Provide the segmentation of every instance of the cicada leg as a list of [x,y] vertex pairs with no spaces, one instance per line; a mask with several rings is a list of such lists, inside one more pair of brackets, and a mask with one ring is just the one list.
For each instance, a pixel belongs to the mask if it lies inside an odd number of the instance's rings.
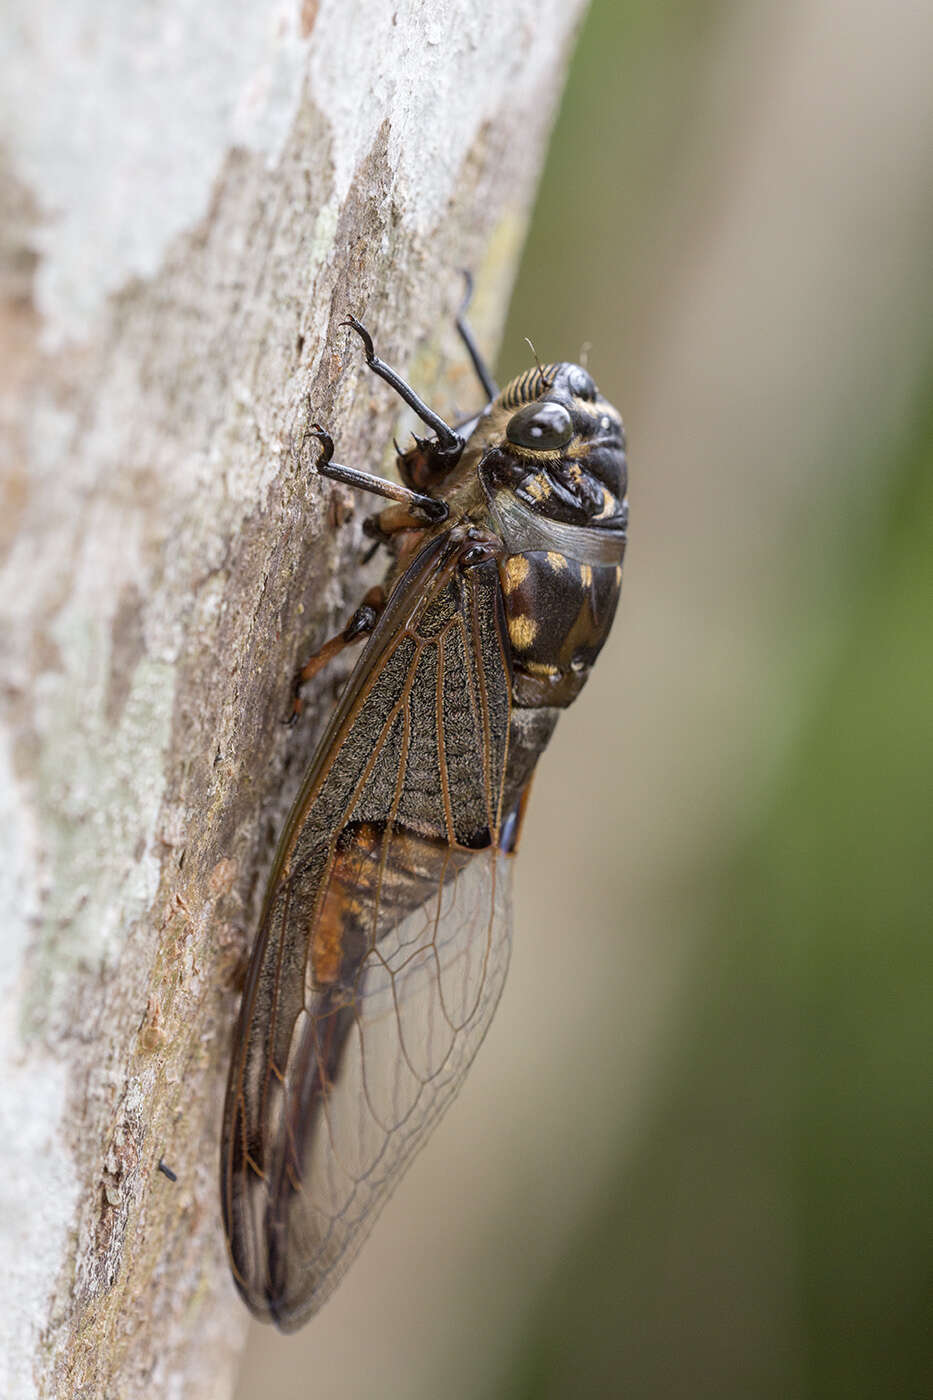
[[[439,453],[436,445],[430,441],[416,438],[414,447],[403,453],[396,442],[399,471],[403,480],[408,486],[438,492],[458,460]],[[471,329],[466,319],[466,313],[472,297],[473,284],[471,275],[464,269],[466,286],[464,297],[455,319],[456,329],[467,351],[474,370],[483,389],[486,402],[490,403],[498,395],[498,387],[477,345]],[[476,423],[478,415],[474,413],[454,424],[455,431],[466,430],[467,435]]]
[[297,670],[293,679],[292,708],[285,722],[292,726],[297,720],[303,708],[299,690],[348,646],[365,637],[373,630],[385,605],[385,592],[381,586],[376,586],[369,591],[342,631],[330,639],[311,655],[302,667]]
[[463,436],[448,424],[426,404],[399,374],[375,354],[372,338],[367,330],[357,318],[350,316],[341,324],[351,327],[362,341],[368,367],[395,390],[402,399],[435,434],[435,440],[416,439],[419,449],[429,457],[439,476],[447,475],[460,459],[465,443]]
[[467,351],[474,369],[487,398],[487,402],[491,402],[498,395],[499,389],[476,343],[471,329],[466,319],[466,313],[472,300],[473,290],[473,281],[471,273],[467,270],[463,270],[466,284],[464,297],[456,317],[456,328]]
[[408,528],[441,522],[447,518],[450,509],[446,502],[377,476],[332,461],[334,446],[332,438],[318,423],[309,423],[306,432],[321,442],[322,448],[314,467],[319,475],[383,497],[397,503],[405,514],[406,524],[395,528]]
[[500,836],[500,847],[508,854],[515,854],[518,849],[528,805],[533,779],[533,774],[526,784],[516,806],[508,816],[503,824]]
[[425,521],[403,504],[394,504],[366,518],[363,522],[363,532],[379,544],[388,544],[394,536],[403,531],[415,529],[423,531],[425,527]]

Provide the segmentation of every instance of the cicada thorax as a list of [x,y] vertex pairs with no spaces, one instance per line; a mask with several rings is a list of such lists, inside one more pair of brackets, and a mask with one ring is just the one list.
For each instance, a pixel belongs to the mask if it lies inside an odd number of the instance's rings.
[[500,570],[513,663],[513,699],[519,707],[566,707],[578,695],[610,631],[619,596],[627,522],[627,476],[624,433],[619,413],[599,394],[588,372],[575,364],[537,366],[507,385],[490,407],[479,471],[493,519],[506,547]]
[[621,565],[581,563],[557,549],[514,554],[505,559],[500,570],[513,663],[513,697],[518,707],[568,706],[579,693],[609,633],[617,605],[621,581]]

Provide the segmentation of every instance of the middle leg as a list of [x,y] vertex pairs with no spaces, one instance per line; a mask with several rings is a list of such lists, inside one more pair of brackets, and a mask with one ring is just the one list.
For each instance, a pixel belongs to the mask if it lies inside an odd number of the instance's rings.
[[297,721],[302,709],[301,688],[348,646],[370,634],[385,606],[385,591],[380,585],[369,590],[343,630],[319,647],[294,675],[292,690],[292,708],[285,722],[291,725]]

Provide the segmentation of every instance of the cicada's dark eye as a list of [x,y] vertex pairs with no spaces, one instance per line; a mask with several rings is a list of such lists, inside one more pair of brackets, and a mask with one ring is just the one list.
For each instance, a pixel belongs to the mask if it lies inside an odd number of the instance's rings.
[[594,399],[596,395],[595,383],[589,373],[580,366],[573,366],[569,372],[567,382],[571,393],[578,397],[588,400]]
[[551,450],[565,446],[573,436],[573,428],[570,413],[558,402],[546,401],[528,405],[515,414],[509,421],[506,432],[508,440],[516,445],[530,449]]

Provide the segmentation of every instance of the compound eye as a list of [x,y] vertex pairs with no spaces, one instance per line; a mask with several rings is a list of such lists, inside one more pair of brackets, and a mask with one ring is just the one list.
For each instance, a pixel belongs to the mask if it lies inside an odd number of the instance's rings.
[[586,370],[579,366],[573,366],[569,372],[567,381],[569,389],[574,396],[589,400],[596,398],[596,387],[592,378]]
[[509,421],[506,431],[507,439],[516,445],[534,450],[553,450],[565,446],[573,437],[573,428],[570,413],[558,402],[546,401],[529,405],[517,412]]

